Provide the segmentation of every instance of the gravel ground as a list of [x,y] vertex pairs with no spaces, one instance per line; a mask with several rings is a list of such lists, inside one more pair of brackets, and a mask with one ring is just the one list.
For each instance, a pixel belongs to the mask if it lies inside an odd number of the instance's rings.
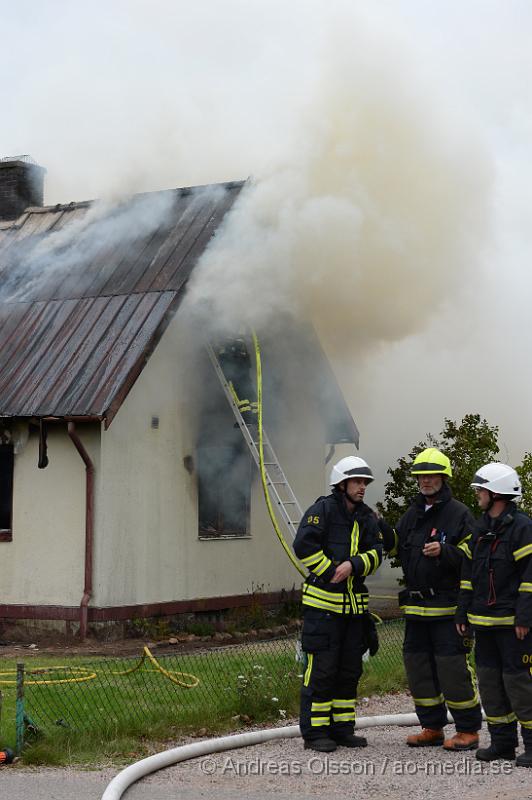
[[[155,800],[204,800],[233,798],[237,790],[241,797],[256,800],[304,800],[327,793],[328,797],[372,797],[384,799],[430,800],[444,796],[446,800],[461,800],[465,794],[469,800],[523,800],[531,797],[532,771],[516,767],[507,761],[484,764],[475,760],[474,752],[452,754],[440,748],[412,749],[405,746],[405,739],[411,729],[390,727],[367,730],[368,747],[362,750],[339,749],[328,756],[304,750],[300,739],[288,739],[231,751],[186,762],[159,772],[143,780],[126,793],[125,800],[148,798]],[[17,770],[12,775],[31,775],[34,790],[25,797],[53,797],[34,791],[54,775],[63,774],[67,783],[83,776],[92,786],[92,793],[83,796],[99,798],[103,779],[109,781],[116,772],[109,770],[90,774],[69,770]],[[412,712],[411,700],[406,693],[382,698],[360,698],[358,716]],[[487,745],[487,733],[483,732],[480,742]],[[281,724],[296,724],[294,719]],[[0,778],[0,790],[4,781]]]

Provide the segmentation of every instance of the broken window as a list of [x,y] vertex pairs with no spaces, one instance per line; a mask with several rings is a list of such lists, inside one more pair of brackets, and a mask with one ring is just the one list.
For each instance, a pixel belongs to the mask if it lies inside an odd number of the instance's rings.
[[237,435],[232,443],[199,445],[197,453],[199,515],[199,535],[203,538],[213,538],[227,536],[249,536],[249,521],[252,468],[251,457],[240,430],[234,430]]
[[[199,538],[204,539],[246,537],[250,535],[250,514],[253,467],[252,457],[240,428],[235,423],[235,418],[221,384],[205,350],[198,375],[200,401],[197,406],[199,416],[195,458],[198,494],[198,516]],[[239,393],[239,400],[252,400],[251,391],[250,361],[245,347],[240,339],[228,339],[221,342],[219,355],[227,379],[232,381],[234,391]]]
[[13,489],[14,455],[13,444],[0,444],[0,541],[11,541],[12,535],[12,521]]

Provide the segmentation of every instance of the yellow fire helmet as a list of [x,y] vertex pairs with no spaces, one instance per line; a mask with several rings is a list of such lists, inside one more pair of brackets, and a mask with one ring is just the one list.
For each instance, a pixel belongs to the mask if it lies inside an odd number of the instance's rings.
[[427,448],[419,453],[414,460],[411,471],[411,475],[420,475],[441,474],[452,478],[452,470],[450,461],[448,457],[436,448]]

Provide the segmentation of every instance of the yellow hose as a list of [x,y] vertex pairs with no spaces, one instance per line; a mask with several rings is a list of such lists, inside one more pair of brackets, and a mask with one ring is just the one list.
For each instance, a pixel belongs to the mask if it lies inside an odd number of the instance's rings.
[[[36,675],[54,672],[69,672],[82,673],[81,677],[73,678],[69,678],[45,680],[30,680],[24,679],[24,685],[55,685],[67,683],[82,682],[93,680],[97,677],[97,673],[87,669],[81,668],[73,668],[66,666],[53,666],[53,667],[31,670],[28,674]],[[0,685],[9,685],[17,683],[16,679],[8,679],[3,676],[17,676],[17,670],[0,672]]]
[[[146,645],[143,650],[143,654],[138,663],[130,669],[122,672],[113,672],[112,675],[129,675],[140,669],[146,658],[152,663],[155,669],[150,671],[158,671],[175,684],[184,688],[194,688],[200,683],[199,678],[189,673],[170,671],[161,666],[157,660]],[[175,676],[182,676],[190,679],[189,683]]]
[[[183,688],[195,688],[200,682],[198,677],[188,673],[167,670],[160,665],[147,646],[145,646],[141,657],[136,665],[128,670],[111,672],[110,675],[121,676],[131,675],[142,667],[144,662],[147,658],[155,668],[152,672],[158,671],[173,683]],[[73,668],[62,666],[53,666],[28,671],[27,675],[36,675],[54,672],[67,671],[73,673],[82,673],[81,677],[44,680],[24,679],[24,685],[56,685],[70,683],[79,683],[97,679],[97,672],[82,668]],[[0,685],[7,685],[16,684],[16,679],[7,679],[2,676],[16,676],[16,670],[0,672]],[[188,682],[181,678],[188,678]]]
[[282,546],[293,565],[305,579],[308,573],[298,561],[286,541],[278,524],[269,494],[266,473],[264,465],[263,438],[262,390],[262,371],[260,347],[256,333],[253,331],[253,339],[255,351],[257,384],[257,400],[259,443],[259,450],[260,472],[264,496],[265,500],[272,523],[277,536]]

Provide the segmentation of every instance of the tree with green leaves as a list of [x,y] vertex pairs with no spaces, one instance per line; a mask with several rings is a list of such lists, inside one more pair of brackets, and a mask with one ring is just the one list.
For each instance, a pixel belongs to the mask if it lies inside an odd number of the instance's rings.
[[[475,515],[479,510],[470,484],[477,469],[489,462],[496,461],[499,453],[498,438],[498,426],[492,426],[478,414],[467,414],[460,423],[445,418],[444,428],[438,437],[428,434],[425,440],[415,445],[407,456],[399,459],[396,467],[390,467],[387,471],[391,479],[385,484],[384,501],[378,504],[379,511],[390,524],[394,525],[410,505],[419,490],[416,478],[410,474],[412,462],[417,454],[428,447],[436,447],[448,456],[452,464],[453,474],[450,484],[455,497],[470,507]],[[530,501],[532,505],[532,454],[528,469],[530,492]]]
[[523,496],[519,507],[530,516],[532,516],[532,452],[526,452],[523,458],[522,464],[515,469],[519,475],[521,481]]

